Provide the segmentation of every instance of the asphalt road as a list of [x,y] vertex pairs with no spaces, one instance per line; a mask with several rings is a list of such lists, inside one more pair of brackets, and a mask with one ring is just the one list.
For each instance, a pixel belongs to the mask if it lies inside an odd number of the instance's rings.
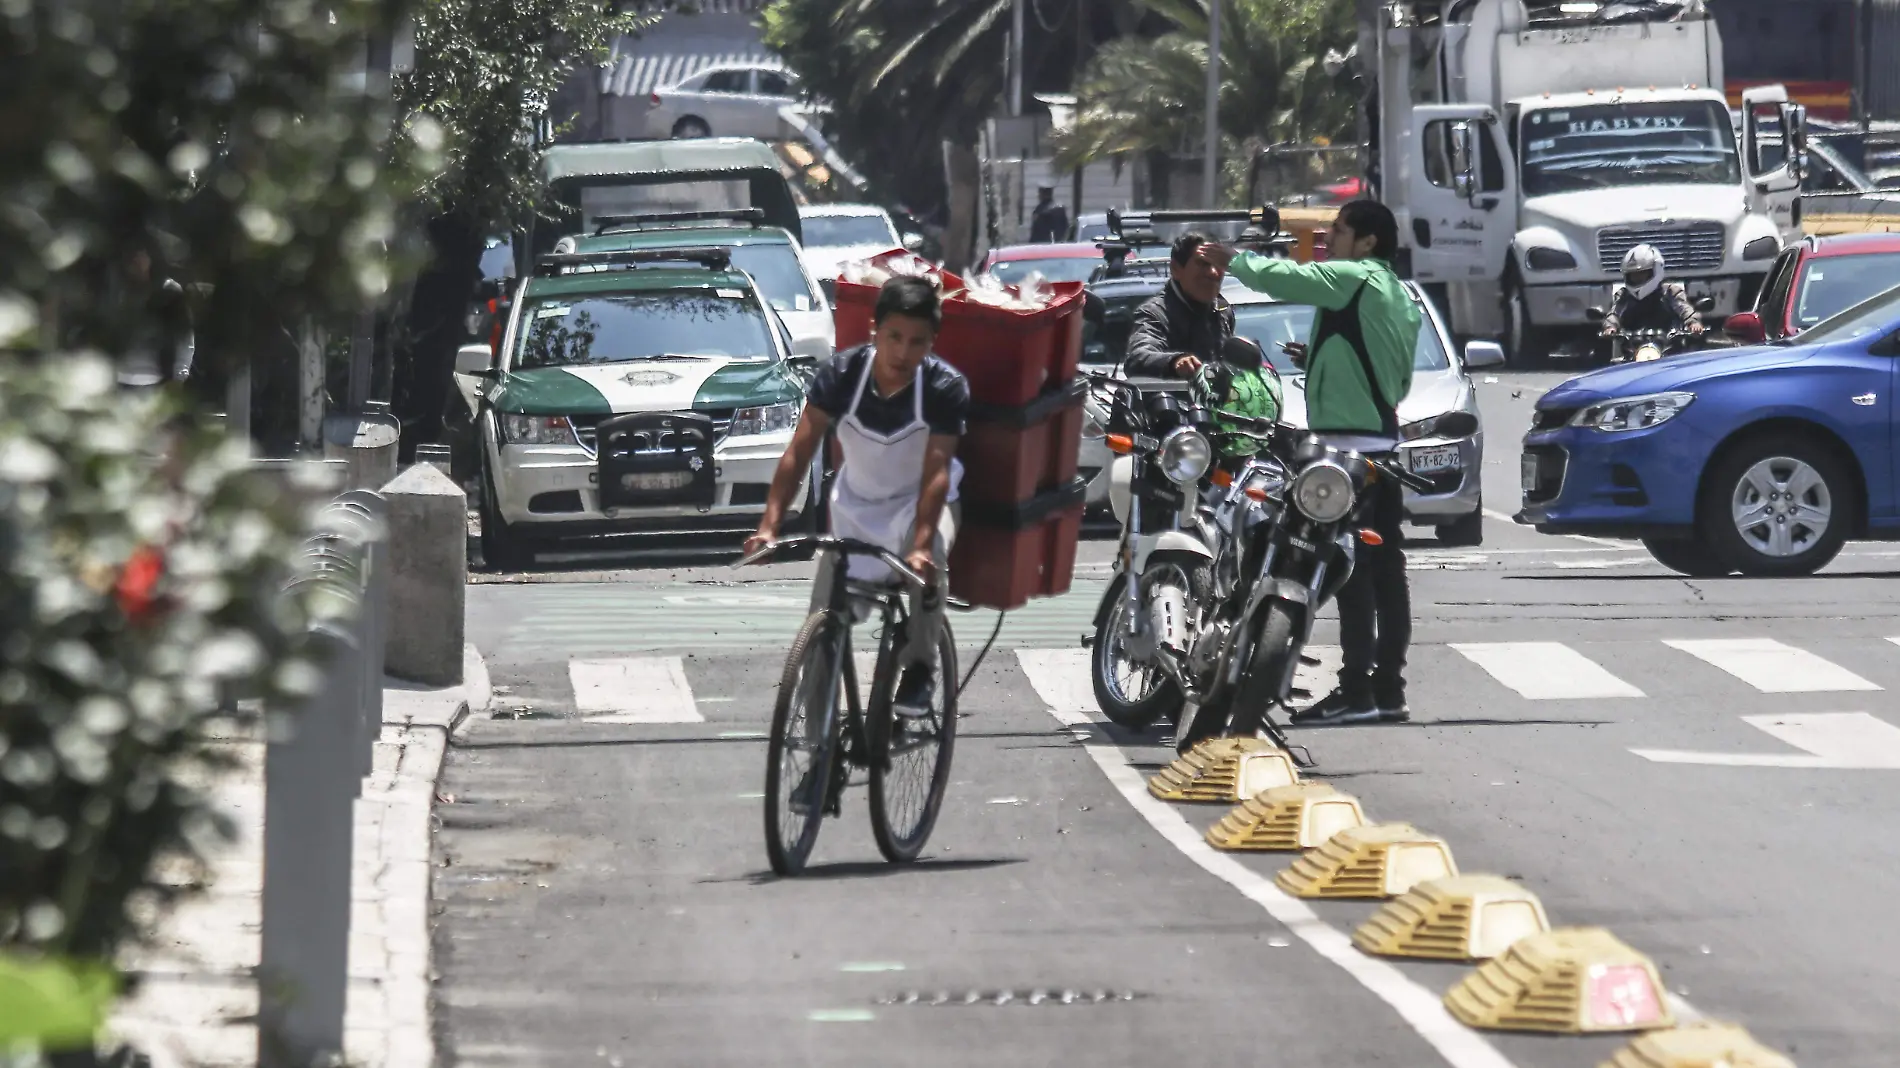
[[[1267,887],[1291,856],[1213,853],[1195,844],[1224,808],[1153,803],[1140,784],[1172,754],[1159,735],[1125,736],[1090,720],[1078,643],[1106,577],[1107,543],[1086,542],[1073,593],[1012,615],[966,691],[952,787],[925,862],[899,869],[878,860],[859,789],[820,836],[813,871],[793,881],[766,872],[760,813],[767,722],[782,654],[804,609],[806,569],[789,565],[740,574],[715,565],[614,570],[611,562],[471,587],[469,630],[505,693],[450,753],[438,849],[440,1026],[445,1063],[468,1065],[988,1065],[1225,1063],[1580,1068],[1602,1062],[1623,1040],[1470,1033],[1437,1011],[1438,997],[1468,970],[1454,964],[1377,964],[1338,943],[1377,903],[1295,903]],[[1803,1065],[1890,1067],[1900,1026],[1900,928],[1887,911],[1900,878],[1900,726],[1886,692],[1900,688],[1900,619],[1885,583],[1900,572],[1900,547],[1855,545],[1822,575],[1804,580],[1688,580],[1664,571],[1630,543],[1546,537],[1513,526],[1518,438],[1534,396],[1560,376],[1504,374],[1483,379],[1490,519],[1482,549],[1410,548],[1416,622],[1409,725],[1300,732],[1320,764],[1311,776],[1358,796],[1373,819],[1407,821],[1447,839],[1462,870],[1512,875],[1537,892],[1557,925],[1602,925],[1654,958],[1682,1011],[1737,1021]],[[993,614],[955,618],[966,661],[990,634]]]

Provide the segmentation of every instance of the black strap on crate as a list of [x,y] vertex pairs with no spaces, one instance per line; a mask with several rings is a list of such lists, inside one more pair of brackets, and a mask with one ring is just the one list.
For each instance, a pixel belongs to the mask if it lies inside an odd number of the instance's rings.
[[962,520],[966,526],[973,524],[994,529],[1021,530],[1041,522],[1053,514],[1079,506],[1086,501],[1088,480],[1078,476],[1061,485],[1018,502],[1007,504],[973,500],[961,500]]
[[1088,394],[1088,381],[1080,376],[1046,389],[1033,400],[1023,405],[993,405],[972,401],[969,411],[969,418],[972,423],[997,424],[1010,429],[1022,429],[1045,422],[1057,413],[1082,406]]

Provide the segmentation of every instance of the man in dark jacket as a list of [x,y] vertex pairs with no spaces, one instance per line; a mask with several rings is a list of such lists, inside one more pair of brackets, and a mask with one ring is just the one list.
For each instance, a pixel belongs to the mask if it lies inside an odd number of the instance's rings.
[[1204,365],[1219,360],[1226,341],[1234,335],[1234,315],[1230,305],[1219,295],[1226,271],[1203,255],[1202,248],[1211,239],[1197,231],[1189,231],[1174,239],[1170,255],[1170,279],[1163,291],[1136,310],[1124,365],[1129,374],[1163,378],[1192,379]]
[[1053,200],[1055,189],[1051,186],[1041,186],[1038,190],[1038,202],[1032,213],[1030,239],[1032,243],[1055,243],[1067,240],[1070,228],[1068,212]]

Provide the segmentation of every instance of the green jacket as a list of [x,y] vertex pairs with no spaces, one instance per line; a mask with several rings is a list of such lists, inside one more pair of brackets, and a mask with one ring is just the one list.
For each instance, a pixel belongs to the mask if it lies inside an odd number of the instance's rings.
[[[1281,382],[1271,370],[1244,370],[1232,367],[1232,381],[1226,396],[1217,401],[1218,408],[1256,419],[1278,420],[1282,407]],[[1216,419],[1217,428],[1235,435],[1223,443],[1221,451],[1226,456],[1251,456],[1266,445],[1263,440],[1239,434],[1229,421]],[[1199,377],[1203,388],[1208,387],[1208,370],[1204,367]]]
[[[1244,251],[1233,260],[1229,271],[1246,286],[1287,302],[1308,304],[1335,312],[1347,307],[1364,282],[1358,313],[1368,354],[1381,394],[1394,410],[1409,391],[1421,318],[1419,310],[1388,262],[1379,259],[1339,260],[1303,264]],[[1308,426],[1313,430],[1380,433],[1382,423],[1357,357],[1347,339],[1334,334],[1307,357],[1305,386]]]

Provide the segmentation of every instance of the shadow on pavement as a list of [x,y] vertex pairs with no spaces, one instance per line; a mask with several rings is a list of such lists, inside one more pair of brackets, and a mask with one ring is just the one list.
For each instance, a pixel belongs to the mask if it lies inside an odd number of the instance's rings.
[[768,870],[752,872],[737,878],[711,878],[699,880],[701,884],[711,884],[744,881],[756,886],[782,882],[819,881],[833,879],[873,878],[910,873],[951,872],[982,870],[1025,862],[1023,857],[1011,858],[963,859],[954,860],[922,859],[909,863],[895,863],[872,861],[853,861],[811,865],[795,876],[780,876]]

